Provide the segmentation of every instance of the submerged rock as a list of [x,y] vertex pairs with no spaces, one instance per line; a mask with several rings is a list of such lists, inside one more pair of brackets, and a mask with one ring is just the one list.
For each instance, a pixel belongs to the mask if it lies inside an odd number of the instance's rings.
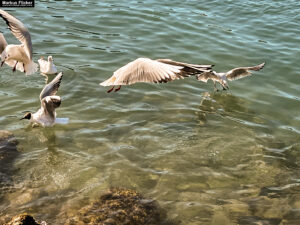
[[[11,221],[3,225],[43,225],[39,223],[38,224],[32,216],[27,214],[28,213],[24,213],[22,214],[21,214],[17,216],[13,217]],[[46,223],[45,223],[42,224],[44,225],[46,225]]]
[[2,172],[7,169],[5,165],[11,163],[17,154],[18,153],[17,149],[17,145],[18,143],[14,136],[11,132],[3,130],[0,130],[0,172]]
[[10,185],[11,181],[11,177],[12,169],[13,168],[12,164],[14,160],[17,156],[18,155],[17,146],[18,143],[14,136],[11,132],[3,130],[0,130],[0,199],[3,194],[4,194],[6,187]]
[[120,225],[124,224],[129,225],[152,225],[165,224],[166,215],[162,209],[158,205],[156,201],[143,198],[143,196],[134,190],[120,189],[115,188],[108,191],[109,192],[101,196],[100,199],[94,202],[89,206],[85,207],[80,210],[76,216],[68,220],[66,224],[69,225],[89,224],[92,225]]

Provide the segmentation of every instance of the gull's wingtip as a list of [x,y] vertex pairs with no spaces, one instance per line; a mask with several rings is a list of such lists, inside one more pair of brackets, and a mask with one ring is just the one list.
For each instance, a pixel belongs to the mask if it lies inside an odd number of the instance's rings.
[[264,67],[266,63],[267,62],[264,62],[260,64],[252,67],[249,67],[248,70],[258,71],[264,68]]
[[258,70],[259,70],[263,69],[266,64],[265,60],[264,62],[260,64],[257,66]]

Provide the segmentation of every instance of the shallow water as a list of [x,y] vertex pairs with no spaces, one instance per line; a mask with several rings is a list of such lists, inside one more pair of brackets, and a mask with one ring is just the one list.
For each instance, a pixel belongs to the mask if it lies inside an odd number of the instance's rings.
[[[38,73],[27,77],[18,72],[14,73],[5,65],[0,71],[0,128],[13,132],[19,142],[18,149],[20,153],[11,164],[8,174],[11,184],[0,190],[0,220],[25,211],[50,224],[63,224],[65,219],[112,186],[133,188],[147,196],[156,199],[168,213],[168,217],[181,224],[253,224],[259,222],[265,224],[297,224],[300,220],[300,91],[299,79],[300,38],[299,27],[300,4],[297,0],[283,1],[211,1],[207,2],[174,0],[161,3],[151,0],[139,1],[39,1],[33,9],[11,9],[10,12],[25,23],[31,32],[35,60],[51,53],[57,66],[65,74],[58,94],[64,99],[57,113],[59,117],[69,118],[69,125],[57,125],[51,128],[32,128],[27,122],[18,120],[26,111],[36,111],[39,106],[38,96],[45,83],[45,78]],[[252,76],[230,83],[230,91],[213,93],[213,83],[201,83],[192,78],[161,85],[139,84],[122,88],[120,92],[107,94],[106,89],[98,84],[112,75],[113,71],[138,57],[165,58],[200,64],[215,64],[215,70],[222,72],[237,66],[251,66],[266,61],[266,67]],[[18,43],[1,20],[1,30],[9,43]]]

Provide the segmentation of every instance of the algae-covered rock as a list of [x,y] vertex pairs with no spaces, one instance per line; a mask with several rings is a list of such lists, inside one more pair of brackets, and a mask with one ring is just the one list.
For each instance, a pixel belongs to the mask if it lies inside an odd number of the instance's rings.
[[14,160],[17,156],[18,155],[17,146],[18,142],[17,141],[12,133],[8,131],[0,130],[0,198],[5,192],[6,187],[10,185],[11,183],[11,178],[12,168],[13,168],[12,164]]
[[102,195],[99,200],[97,200],[90,205],[81,209],[76,216],[70,219],[65,223],[68,225],[76,225],[82,224],[99,225],[120,225],[124,224],[129,225],[155,225],[162,224],[166,218],[165,213],[161,210],[156,201],[144,198],[141,194],[133,190],[121,189],[114,188],[109,190],[106,194]]
[[5,224],[6,225],[41,225],[41,224],[36,222],[34,218],[30,215],[29,215],[26,213],[22,214],[21,214],[17,216],[13,217],[11,221]]
[[11,132],[3,130],[0,130],[0,172],[1,172],[6,169],[4,165],[10,163],[15,157],[18,152],[17,149],[17,145],[18,143],[14,136]]

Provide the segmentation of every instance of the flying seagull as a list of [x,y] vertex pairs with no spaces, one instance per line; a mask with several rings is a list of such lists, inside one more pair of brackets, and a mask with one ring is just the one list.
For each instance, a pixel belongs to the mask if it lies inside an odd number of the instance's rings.
[[23,23],[5,11],[0,9],[0,15],[4,20],[8,26],[12,33],[21,43],[20,45],[16,45],[12,44],[6,46],[1,55],[1,66],[5,62],[12,67],[14,72],[17,69],[23,72],[27,75],[30,75],[36,72],[39,66],[31,60],[33,55],[32,50],[32,45],[30,33]]
[[46,74],[55,74],[57,73],[57,69],[55,65],[54,64],[52,56],[48,56],[48,60],[46,60],[42,57],[38,60],[39,66],[40,64],[40,69],[41,73]]
[[157,83],[167,82],[172,81],[176,79],[182,79],[191,75],[195,75],[210,71],[213,65],[200,65],[178,62],[168,59],[160,59],[154,60],[147,58],[139,58],[124,66],[115,71],[112,77],[105,81],[99,84],[105,86],[112,86],[112,88],[106,92],[110,93],[113,90],[115,86],[119,86],[115,91],[119,91],[122,85],[130,85],[138,82]]
[[[16,69],[22,72],[24,72],[24,69],[21,63],[17,63],[17,61],[15,60],[9,59],[4,62],[11,67],[14,67],[16,64]],[[1,32],[0,34],[0,55],[2,55],[2,53],[5,49],[7,45],[8,45],[6,40],[3,34]],[[2,67],[2,64],[1,65]]]
[[256,66],[250,67],[241,67],[235,68],[227,72],[218,73],[214,71],[208,71],[201,74],[197,75],[197,80],[201,81],[206,83],[210,78],[213,81],[214,85],[214,90],[218,90],[216,86],[216,82],[220,83],[223,88],[223,90],[225,90],[229,89],[228,82],[229,81],[231,81],[243,78],[251,75],[251,71],[258,71],[262,69],[265,65],[265,62],[262,63]]
[[63,75],[61,71],[51,82],[44,87],[40,94],[40,96],[41,108],[35,113],[27,113],[20,119],[27,119],[31,121],[33,123],[39,124],[45,127],[46,126],[51,126],[55,124],[56,120],[56,114],[55,110],[61,105],[61,98],[58,96],[56,94],[60,85]]

